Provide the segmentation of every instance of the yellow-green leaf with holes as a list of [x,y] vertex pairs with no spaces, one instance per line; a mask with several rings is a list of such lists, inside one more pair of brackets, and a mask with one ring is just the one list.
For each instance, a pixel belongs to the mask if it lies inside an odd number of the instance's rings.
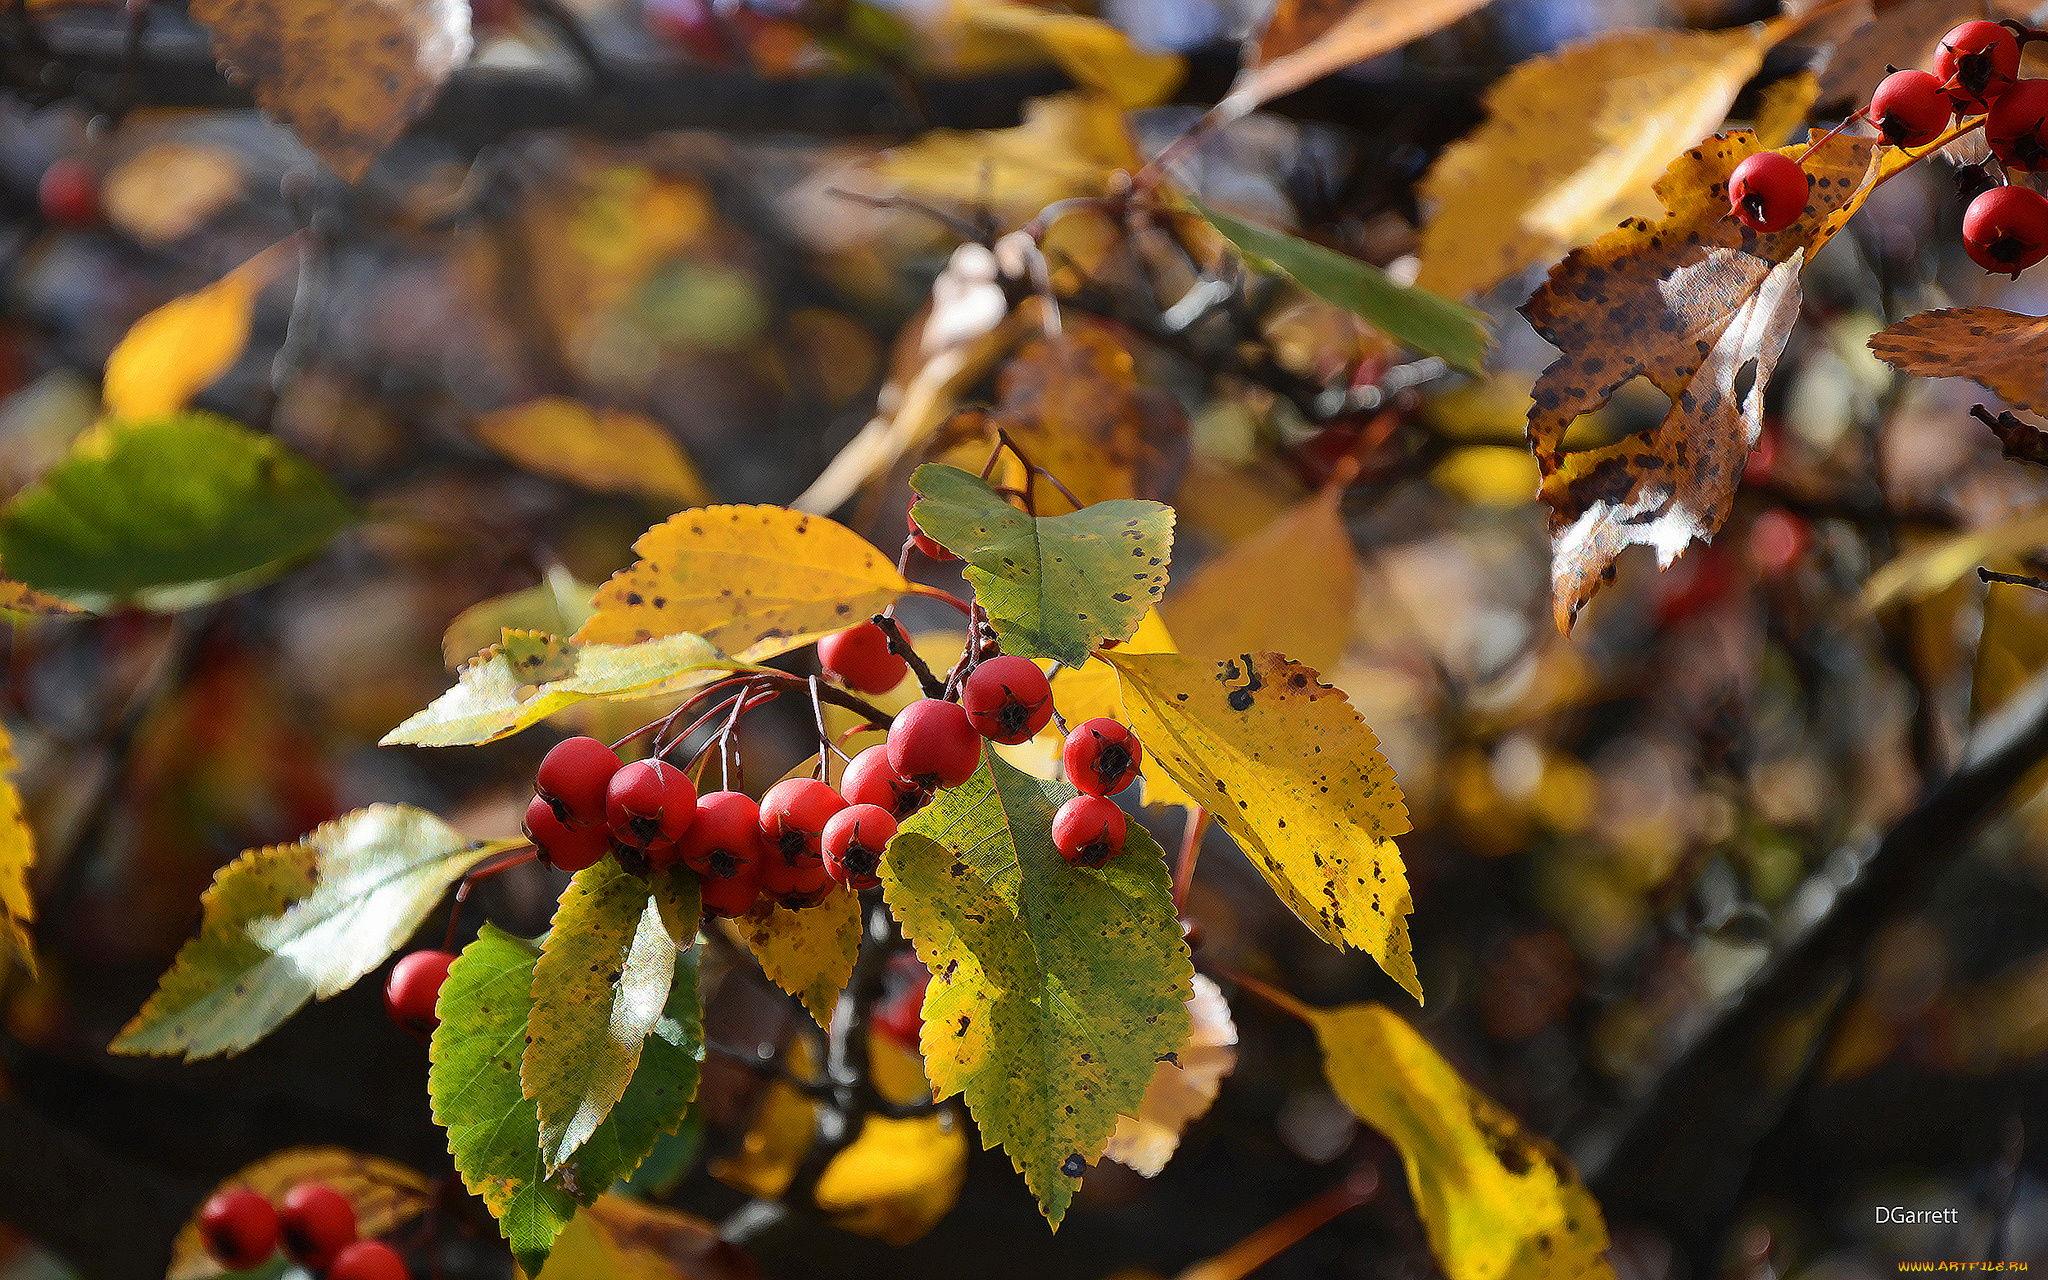
[[733,921],[768,977],[800,1000],[821,1027],[827,1026],[838,998],[850,978],[862,936],[862,916],[859,896],[842,885],[835,885],[821,903],[795,912],[763,899],[753,910]]
[[1105,654],[1120,676],[1127,715],[1149,761],[1155,761],[1229,832],[1291,910],[1327,943],[1364,949],[1418,1002],[1423,998],[1411,953],[1406,919],[1413,905],[1395,836],[1411,829],[1401,792],[1374,735],[1340,692],[1323,683],[1315,670],[1277,654],[1255,653],[1218,661],[1181,655]]
[[175,1055],[193,1059],[240,1052],[267,1034],[311,999],[324,999],[350,986],[404,944],[460,877],[485,858],[518,842],[474,843],[430,813],[404,805],[376,805],[323,824],[297,843],[249,850],[221,870],[202,898],[200,934],[185,944],[150,999],[109,1048],[117,1053]]
[[580,642],[624,644],[691,631],[736,658],[759,662],[865,620],[913,587],[896,569],[894,560],[848,529],[824,517],[773,506],[720,505],[681,512],[644,533],[634,545],[639,561],[614,575],[593,600],[596,612],[575,636]]
[[1050,821],[1057,806],[1076,793],[1064,783],[1035,780],[992,755],[965,785],[944,789],[893,838],[881,866],[885,897],[933,976],[923,1004],[922,1046],[935,1098],[964,1095],[987,1147],[1002,1145],[1056,1229],[1088,1164],[1100,1157],[1120,1114],[1137,1110],[1158,1061],[1185,1045],[1190,1025],[1184,998],[1193,971],[1181,936],[1162,852],[1141,826],[1131,823],[1125,853],[1095,871],[1068,865],[1050,842]]
[[1174,511],[1161,503],[1131,498],[1102,502],[1056,517],[1034,517],[1017,510],[979,478],[951,466],[928,464],[914,472],[910,485],[921,497],[911,510],[922,531],[966,561],[965,575],[1008,654],[1052,658],[1078,667],[1103,640],[1127,640],[1164,591],[1172,551]]
[[27,879],[35,857],[34,837],[24,814],[21,798],[10,777],[17,765],[5,727],[0,724],[0,976],[5,976],[7,955],[16,956],[33,976],[34,970],[33,942],[29,927],[34,918],[34,906]]
[[488,648],[461,669],[456,686],[386,735],[380,745],[452,746],[488,743],[523,729],[575,703],[591,698],[645,698],[684,692],[732,672],[759,669],[727,657],[699,635],[681,634],[629,644],[582,643],[538,632],[506,630],[501,643]]

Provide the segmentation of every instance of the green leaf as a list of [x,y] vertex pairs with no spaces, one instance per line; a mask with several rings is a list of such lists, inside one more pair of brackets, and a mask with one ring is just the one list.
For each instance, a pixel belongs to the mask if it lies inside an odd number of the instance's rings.
[[386,735],[379,745],[453,746],[482,744],[513,734],[572,704],[590,698],[645,698],[687,691],[732,672],[761,669],[729,659],[698,635],[680,634],[627,645],[585,644],[538,632],[506,630],[500,643],[485,650],[460,670],[456,686]]
[[532,1014],[521,1069],[521,1090],[537,1104],[542,1155],[550,1171],[561,1165],[594,1131],[622,1095],[638,1064],[643,1042],[661,1016],[674,972],[677,950],[650,895],[648,882],[606,858],[578,872],[566,887],[534,973]]
[[1194,209],[1253,263],[1270,268],[1324,301],[1354,313],[1390,337],[1424,353],[1439,356],[1458,369],[1479,375],[1491,340],[1484,313],[1423,288],[1398,284],[1378,267],[1277,230],[1248,223],[1212,209],[1189,196]]
[[923,1006],[926,1069],[937,1099],[963,1094],[987,1145],[1002,1144],[1056,1229],[1086,1165],[1099,1157],[1122,1112],[1135,1114],[1158,1061],[1185,1045],[1191,1025],[1184,1001],[1193,972],[1174,909],[1162,851],[1138,824],[1131,824],[1125,853],[1096,871],[1069,866],[1051,844],[1050,822],[1056,807],[1075,792],[1063,782],[1037,781],[992,754],[968,783],[942,791],[892,839],[881,869],[886,899],[933,975]]
[[912,516],[926,533],[967,562],[966,575],[1008,654],[1052,658],[1078,667],[1104,639],[1129,639],[1148,610],[1161,599],[1171,558],[1174,514],[1170,507],[1147,500],[1123,499],[1101,502],[1054,518],[1022,514],[976,476],[946,465],[926,464],[913,473],[911,486],[920,496]]
[[275,439],[212,415],[187,414],[111,430],[16,496],[0,516],[0,558],[12,577],[92,609],[129,599],[153,608],[179,608],[230,593],[319,548],[356,518],[352,506],[319,471]]
[[531,991],[538,952],[529,944],[488,925],[452,965],[436,1009],[440,1020],[430,1045],[429,1091],[434,1119],[448,1130],[450,1151],[468,1189],[486,1202],[526,1274],[538,1274],[557,1236],[580,1204],[589,1205],[637,1167],[661,1134],[675,1132],[695,1094],[703,1049],[695,950],[679,957],[663,1014],[643,1044],[639,1064],[619,1101],[567,1163],[549,1173],[542,1159],[537,1105],[521,1094],[520,1065],[532,1007]]
[[513,842],[473,843],[431,814],[403,805],[376,805],[323,824],[296,844],[249,850],[220,871],[203,897],[200,933],[184,945],[154,994],[109,1048],[115,1052],[201,1058],[245,1050],[312,999],[333,996],[379,965],[411,936],[455,881],[485,858],[512,846]]

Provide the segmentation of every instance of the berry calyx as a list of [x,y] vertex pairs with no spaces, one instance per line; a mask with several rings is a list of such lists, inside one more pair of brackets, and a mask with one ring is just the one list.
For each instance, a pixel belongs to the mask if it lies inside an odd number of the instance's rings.
[[878,744],[862,751],[847,765],[841,780],[840,793],[849,806],[866,804],[880,807],[900,821],[916,811],[926,800],[926,794],[914,784],[896,775],[889,765],[886,745]]
[[536,772],[536,791],[554,804],[558,818],[566,825],[577,827],[602,825],[605,821],[607,787],[622,765],[619,757],[605,744],[587,736],[567,738],[549,750]]
[[2025,187],[2007,186],[1990,189],[1977,196],[1966,210],[1962,226],[1964,245],[1969,257],[1987,271],[2015,276],[2048,256],[2048,198]]
[[394,966],[385,986],[384,1001],[388,1016],[396,1023],[425,1035],[439,1025],[435,1007],[455,954],[438,950],[418,950],[401,957]]
[[753,868],[751,874],[758,879],[758,865],[767,857],[760,833],[760,810],[755,801],[741,792],[721,791],[707,794],[698,800],[694,821],[678,843],[679,860],[706,879],[732,879]]
[[823,830],[822,855],[826,870],[833,879],[859,890],[879,887],[880,882],[876,872],[886,847],[898,828],[897,820],[886,810],[872,804],[853,805],[834,815]]
[[1062,760],[1068,781],[1080,791],[1095,796],[1110,796],[1122,791],[1136,779],[1142,757],[1142,748],[1137,738],[1127,726],[1111,717],[1099,717],[1085,722],[1071,731],[1063,745]]
[[1127,830],[1127,818],[1115,802],[1100,796],[1082,794],[1069,799],[1056,811],[1051,828],[1054,845],[1069,864],[1098,869],[1110,858],[1123,851]]
[[1959,115],[1981,114],[2016,82],[2020,59],[2020,47],[2012,32],[1997,23],[1975,19],[1952,28],[1942,40],[1932,69]]
[[408,1280],[409,1274],[399,1254],[383,1241],[359,1240],[340,1250],[327,1272],[325,1280]]
[[789,909],[801,909],[821,902],[832,887],[833,879],[822,858],[791,862],[772,850],[760,865],[760,894]]
[[2048,80],[2028,79],[2017,83],[1991,106],[1985,125],[1986,142],[1994,154],[2006,168],[2032,172],[2048,169]]
[[1050,719],[1054,709],[1048,679],[1035,662],[1019,656],[998,656],[977,666],[962,686],[961,704],[977,731],[990,740],[1007,745],[1021,744],[1037,734]]
[[550,802],[544,796],[536,795],[529,804],[524,823],[525,834],[534,846],[541,862],[556,869],[573,873],[595,864],[610,848],[609,830],[603,826],[572,828],[563,824]]
[[310,1182],[296,1185],[285,1195],[279,1215],[283,1247],[289,1258],[312,1270],[322,1271],[331,1265],[341,1250],[356,1240],[357,1231],[354,1209],[347,1199],[324,1183]]
[[199,1228],[208,1253],[225,1269],[235,1271],[251,1270],[270,1257],[278,1245],[280,1228],[278,1214],[268,1199],[255,1191],[244,1188],[218,1192],[206,1201],[199,1213]]
[[[909,538],[918,551],[935,562],[944,562],[960,559],[954,553],[934,540],[921,529],[914,517],[907,517]],[[914,497],[911,505],[914,507],[916,501]]]
[[91,169],[84,162],[64,156],[52,162],[39,179],[37,195],[39,208],[45,219],[58,226],[83,227],[92,225],[97,219],[99,211],[98,183]]
[[936,699],[920,699],[895,717],[886,744],[888,764],[895,774],[925,790],[964,783],[980,765],[983,741],[961,705]]
[[888,693],[908,674],[907,660],[890,651],[888,635],[876,623],[866,622],[821,638],[817,643],[818,658],[826,676],[849,689],[870,695]]
[[1933,141],[1947,126],[1951,116],[1951,105],[1942,89],[1941,81],[1924,71],[1909,69],[1891,73],[1874,91],[1867,112],[1868,118],[1877,126],[1887,144],[1903,147],[1918,147]]
[[790,866],[816,866],[822,855],[822,833],[830,818],[845,808],[847,802],[827,784],[817,779],[800,777],[786,779],[772,787],[763,795],[760,807],[760,830],[764,844]]
[[647,759],[623,766],[613,776],[606,791],[605,816],[614,842],[643,853],[654,863],[665,853],[669,863],[673,863],[673,846],[694,822],[697,798],[696,788],[683,771],[660,759]]
[[1737,165],[1729,180],[1729,196],[1734,216],[1751,229],[1766,233],[1782,230],[1796,222],[1805,209],[1808,197],[1808,176],[1799,164],[1781,153],[1767,150],[1750,156]]
[[760,873],[763,865],[759,860],[739,866],[731,876],[699,875],[701,903],[705,914],[711,916],[738,917],[749,912],[761,895]]

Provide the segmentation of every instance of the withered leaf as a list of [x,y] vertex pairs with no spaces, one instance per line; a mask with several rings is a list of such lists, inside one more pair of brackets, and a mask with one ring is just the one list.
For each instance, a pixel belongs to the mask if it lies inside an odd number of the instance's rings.
[[1484,5],[1483,0],[1279,0],[1254,51],[1217,114],[1230,119],[1343,68],[1390,51],[1451,24]]
[[[1084,505],[1119,498],[1139,497],[1160,500],[1171,498],[1187,460],[1189,424],[1172,394],[1139,385],[1132,356],[1108,325],[1083,319],[1068,322],[1061,338],[1033,338],[1007,363],[998,379],[998,421],[1038,464],[1059,478]],[[1055,514],[1060,507],[1041,508]]]
[[2035,318],[1985,306],[1925,311],[1890,326],[1871,337],[1867,345],[1880,358],[1907,375],[1927,377],[1966,377],[1981,383],[2018,408],[2048,412],[2048,318]]

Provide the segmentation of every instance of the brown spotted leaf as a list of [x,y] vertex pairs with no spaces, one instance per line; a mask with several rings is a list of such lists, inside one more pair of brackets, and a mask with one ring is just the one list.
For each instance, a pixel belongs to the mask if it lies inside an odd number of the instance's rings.
[[1977,381],[2017,407],[2038,412],[2048,410],[2048,318],[2035,318],[1985,306],[1925,311],[1887,327],[1869,340],[1871,351],[1901,372],[1920,377],[1965,377]]

